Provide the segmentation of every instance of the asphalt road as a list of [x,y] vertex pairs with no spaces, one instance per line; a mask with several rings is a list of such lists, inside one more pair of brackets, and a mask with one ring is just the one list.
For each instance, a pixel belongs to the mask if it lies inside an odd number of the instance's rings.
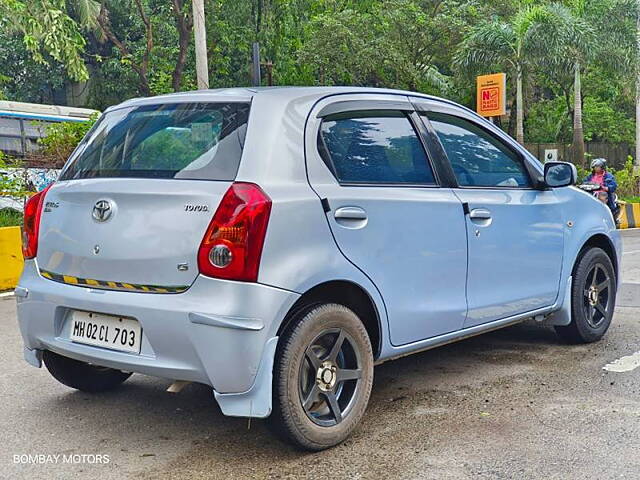
[[[91,478],[112,479],[135,478],[245,478],[502,479],[588,479],[636,478],[640,477],[640,368],[619,374],[603,370],[604,365],[640,350],[640,231],[625,232],[623,283],[613,324],[604,341],[586,346],[568,346],[560,343],[551,329],[524,324],[377,366],[372,397],[364,420],[354,436],[341,446],[316,454],[299,452],[271,436],[262,421],[223,417],[208,387],[191,384],[178,394],[164,393],[170,381],[135,375],[118,391],[96,396],[70,390],[56,382],[44,369],[36,369],[24,363],[13,298],[0,299],[0,361],[4,368],[0,380],[0,478],[59,479]],[[27,454],[47,463],[25,463]],[[96,463],[96,455],[108,456],[109,463]],[[53,458],[33,455],[60,455],[56,464]]]

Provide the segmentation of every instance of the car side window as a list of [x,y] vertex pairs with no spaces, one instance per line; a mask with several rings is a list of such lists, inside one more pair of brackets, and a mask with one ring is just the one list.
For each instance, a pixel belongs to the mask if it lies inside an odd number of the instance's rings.
[[435,185],[435,178],[424,149],[408,117],[400,111],[373,111],[347,112],[330,115],[323,119],[318,136],[318,147],[323,158],[338,179],[342,183],[387,184],[418,184]]
[[526,188],[531,186],[531,180],[520,155],[514,151],[501,141],[480,127],[469,121],[452,115],[431,112],[426,115],[437,134],[449,159],[458,182],[460,186]]

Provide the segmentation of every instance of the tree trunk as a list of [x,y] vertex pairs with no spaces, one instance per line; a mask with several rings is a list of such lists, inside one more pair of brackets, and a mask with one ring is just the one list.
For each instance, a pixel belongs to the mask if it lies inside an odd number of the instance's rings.
[[512,98],[510,105],[508,128],[507,132],[510,136],[514,137],[515,135],[516,113],[517,109],[516,104],[516,99]]
[[175,92],[180,91],[181,87],[182,77],[187,56],[191,33],[193,26],[192,16],[187,12],[183,12],[183,0],[173,0],[173,7],[176,24],[176,28],[179,36],[179,50],[172,76],[172,87]]
[[573,160],[576,165],[584,165],[585,159],[585,150],[583,126],[582,111],[581,75],[580,68],[580,63],[575,63],[574,82],[574,107],[573,130]]
[[523,89],[523,76],[521,67],[519,66],[517,71],[516,90],[516,140],[522,145],[524,145],[524,112]]

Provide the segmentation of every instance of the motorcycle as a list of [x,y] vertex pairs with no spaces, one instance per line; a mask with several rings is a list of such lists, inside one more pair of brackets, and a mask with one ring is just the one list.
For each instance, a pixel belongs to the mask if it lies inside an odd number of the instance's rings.
[[[612,212],[616,225],[619,225],[623,207],[626,203],[618,198],[617,194],[613,192],[613,204],[616,206]],[[589,182],[585,182],[577,186],[582,190],[592,194],[594,197],[598,197],[598,191],[602,188],[600,184]]]

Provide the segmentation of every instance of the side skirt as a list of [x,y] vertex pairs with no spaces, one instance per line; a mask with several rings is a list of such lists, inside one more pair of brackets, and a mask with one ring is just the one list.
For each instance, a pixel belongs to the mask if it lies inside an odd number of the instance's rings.
[[386,356],[377,360],[375,365],[379,365],[387,361],[397,359],[415,353],[421,352],[476,336],[485,333],[517,324],[522,322],[530,318],[540,318],[550,314],[558,309],[555,305],[527,312],[510,317],[456,331],[399,347],[395,347],[390,351],[385,352]]

